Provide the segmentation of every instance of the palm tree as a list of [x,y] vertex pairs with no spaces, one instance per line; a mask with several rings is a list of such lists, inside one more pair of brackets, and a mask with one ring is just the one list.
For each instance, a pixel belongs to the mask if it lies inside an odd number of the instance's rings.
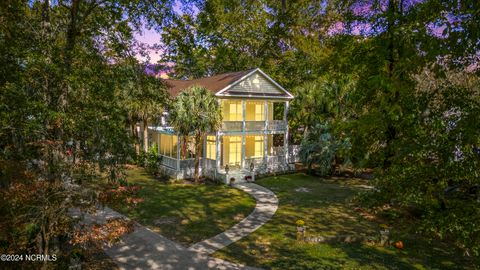
[[143,151],[148,152],[148,125],[149,121],[155,121],[160,117],[167,102],[167,95],[165,91],[165,87],[161,80],[145,73],[144,66],[140,65],[136,59],[127,59],[127,61],[117,64],[117,68],[120,76],[124,79],[118,83],[119,90],[121,97],[122,106],[125,110],[130,131],[133,138],[137,155],[140,151],[140,146],[138,133],[136,129],[137,122],[143,123]]
[[152,76],[148,75],[143,71],[138,75],[138,97],[141,102],[141,105],[138,109],[138,115],[142,122],[143,126],[143,151],[148,153],[148,122],[152,120],[155,121],[160,117],[162,113],[166,103],[166,96],[163,85],[160,80]]
[[[216,132],[220,127],[222,119],[220,106],[217,100],[213,94],[205,88],[200,86],[193,86],[186,91],[183,91],[175,100],[172,106],[170,122],[172,126],[183,138],[184,148],[187,140],[187,136],[193,135],[195,140],[195,163],[194,161],[195,170],[194,175],[196,183],[199,178],[199,165],[204,139],[208,132]],[[186,155],[183,147],[182,152],[182,156]]]

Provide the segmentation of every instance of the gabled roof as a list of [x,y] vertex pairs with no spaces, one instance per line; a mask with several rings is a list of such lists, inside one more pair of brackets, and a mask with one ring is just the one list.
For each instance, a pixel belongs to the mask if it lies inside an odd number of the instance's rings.
[[[203,86],[218,96],[232,96],[227,90],[233,90],[234,87],[256,72],[260,74],[275,87],[279,89],[280,95],[276,94],[270,96],[278,98],[285,98],[290,99],[294,97],[271,78],[258,68],[252,69],[243,71],[226,73],[198,79],[190,80],[171,80],[169,79],[165,80],[168,93],[173,97],[175,97],[184,90],[195,85]],[[245,93],[247,95],[243,95],[239,92],[234,94],[234,96],[243,97],[269,97],[261,93],[256,94],[251,92]]]
[[174,97],[184,90],[192,86],[197,85],[202,86],[213,92],[214,94],[220,91],[231,84],[232,84],[239,80],[246,75],[255,69],[250,70],[235,72],[226,73],[198,79],[190,80],[173,80],[169,79],[165,80],[167,87],[167,91]]

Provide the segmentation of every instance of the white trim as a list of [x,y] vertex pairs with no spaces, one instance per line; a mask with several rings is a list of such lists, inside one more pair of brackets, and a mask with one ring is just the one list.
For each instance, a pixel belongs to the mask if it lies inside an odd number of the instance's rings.
[[247,95],[232,95],[224,94],[216,97],[221,97],[244,98],[261,99],[266,99],[270,100],[275,99],[281,100],[279,99],[286,99],[290,100],[294,98],[292,97],[272,96],[265,96]]
[[230,88],[236,85],[254,73],[258,70],[260,69],[256,68],[236,81],[228,85],[219,91],[214,95],[218,96],[220,94],[224,92]]
[[294,96],[280,85],[269,76],[261,70],[262,69],[257,68],[259,72],[263,75],[275,85],[287,94],[290,98],[294,98]]
[[[233,83],[227,86],[219,91],[214,95],[219,96],[231,96],[233,95],[222,95],[221,94],[239,83],[249,77],[257,71],[265,77],[278,88],[284,92],[289,96],[287,97],[272,97],[266,96],[261,98],[276,98],[289,99],[293,99],[294,97],[293,95],[276,82],[269,76],[260,69],[256,68]],[[256,96],[240,95],[234,95],[233,96],[240,97],[254,97]]]

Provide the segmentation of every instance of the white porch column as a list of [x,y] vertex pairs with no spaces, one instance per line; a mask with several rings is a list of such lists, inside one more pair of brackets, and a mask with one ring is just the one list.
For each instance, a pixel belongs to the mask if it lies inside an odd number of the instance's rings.
[[269,115],[268,106],[268,102],[266,99],[264,102],[264,116],[265,124],[263,133],[264,137],[264,164],[267,164],[268,146],[268,131],[267,133],[268,127],[268,113]]
[[265,126],[265,130],[267,130],[268,124],[268,119],[269,121],[268,116],[269,113],[268,108],[268,102],[266,99],[264,102],[264,114]]
[[178,172],[180,169],[181,152],[181,136],[177,134],[177,164],[176,166]]
[[220,155],[221,151],[220,137],[219,132],[216,132],[216,170],[214,171],[219,172],[220,170],[221,163],[221,159]]
[[288,115],[289,105],[289,101],[287,101],[285,102],[284,115],[284,119],[286,126],[284,137],[284,147],[285,157],[285,161],[288,165],[289,160],[288,159],[289,155],[288,146],[289,131],[288,122]]
[[207,142],[207,136],[209,135],[206,135],[202,138],[203,140],[202,152],[201,161],[202,175],[205,175],[206,167],[206,158],[207,152],[206,148]]
[[245,168],[245,158],[246,140],[246,133],[245,129],[246,125],[246,100],[242,100],[242,136],[241,155],[241,167],[242,169]]
[[245,159],[246,143],[246,136],[245,132],[243,132],[242,137],[241,154],[241,168],[245,168]]
[[245,132],[246,122],[246,101],[244,100],[242,100],[242,131]]
[[267,162],[268,156],[268,135],[266,131],[265,131],[263,135],[264,141],[264,156],[263,161],[266,165]]

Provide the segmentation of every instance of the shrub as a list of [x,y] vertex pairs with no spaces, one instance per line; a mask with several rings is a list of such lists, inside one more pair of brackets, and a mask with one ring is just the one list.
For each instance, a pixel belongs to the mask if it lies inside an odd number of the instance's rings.
[[145,152],[140,155],[139,160],[140,162],[147,172],[151,174],[157,176],[155,175],[161,174],[160,166],[162,157],[159,155],[157,146],[154,143],[150,148],[148,152]]
[[313,173],[313,167],[317,165],[319,174],[322,176],[330,175],[333,171],[334,167],[334,161],[340,151],[350,149],[350,144],[348,139],[338,140],[330,131],[328,124],[318,124],[310,129],[302,141],[299,152],[300,160],[307,166],[309,173]]

